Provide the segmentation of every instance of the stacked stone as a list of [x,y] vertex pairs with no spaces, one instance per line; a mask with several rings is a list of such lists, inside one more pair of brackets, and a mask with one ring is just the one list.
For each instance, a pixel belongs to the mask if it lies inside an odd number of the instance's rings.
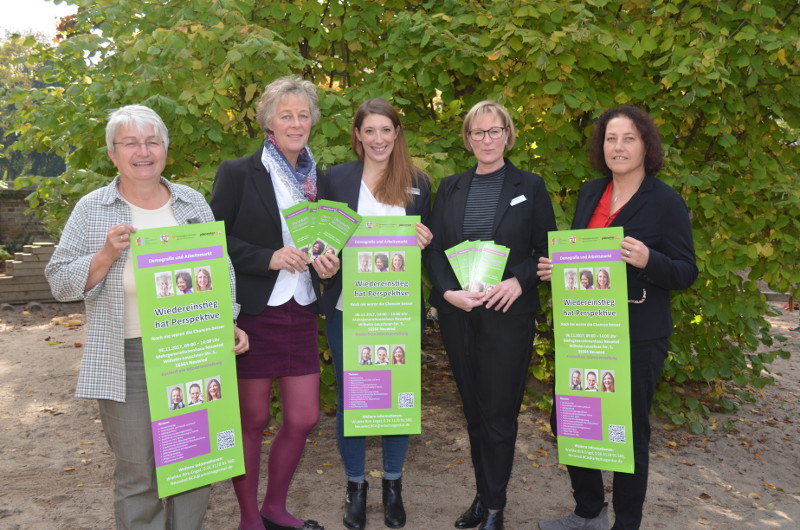
[[44,242],[36,242],[30,245],[25,245],[22,252],[15,253],[13,260],[5,260],[6,274],[0,274],[0,303],[17,304],[37,301],[41,302],[54,300],[48,283],[44,275],[44,270],[55,248],[54,243]]

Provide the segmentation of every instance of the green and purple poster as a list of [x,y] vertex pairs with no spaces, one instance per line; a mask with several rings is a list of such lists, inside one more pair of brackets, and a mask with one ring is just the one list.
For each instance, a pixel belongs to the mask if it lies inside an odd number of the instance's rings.
[[614,228],[549,232],[549,251],[553,264],[552,283],[556,384],[554,402],[556,408],[559,463],[591,468],[632,473],[634,466],[632,443],[630,380],[630,352],[626,265],[620,258],[620,245],[624,235],[622,227]]
[[343,385],[345,436],[416,434],[421,432],[420,410],[421,366],[421,265],[415,225],[419,220],[418,216],[364,217],[343,250]]
[[133,255],[151,417],[159,496],[164,497],[243,474],[244,470],[234,347],[234,323],[224,224],[218,222],[139,230],[133,236],[131,248]]

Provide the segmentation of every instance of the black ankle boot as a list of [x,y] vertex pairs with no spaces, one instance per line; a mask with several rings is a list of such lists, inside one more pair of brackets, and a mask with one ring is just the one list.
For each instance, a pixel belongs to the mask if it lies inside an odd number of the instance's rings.
[[348,481],[344,505],[344,512],[343,523],[346,528],[353,530],[360,530],[364,529],[366,521],[366,510],[368,483],[365,481],[360,483]]
[[454,526],[460,529],[464,529],[477,527],[482,521],[486,510],[480,499],[479,495],[476,495],[471,505],[456,521]]
[[498,512],[492,513],[487,512],[481,525],[478,530],[504,530],[504,521],[503,510],[499,510]]
[[401,478],[394,480],[383,479],[382,483],[383,489],[384,521],[386,526],[390,528],[402,528],[406,523],[406,515],[403,504],[401,492],[402,488]]

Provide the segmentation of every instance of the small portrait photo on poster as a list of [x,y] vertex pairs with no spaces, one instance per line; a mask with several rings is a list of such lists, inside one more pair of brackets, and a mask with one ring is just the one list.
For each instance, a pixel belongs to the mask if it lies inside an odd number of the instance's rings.
[[155,275],[157,297],[161,298],[173,296],[172,277],[171,272],[160,272]]
[[196,381],[192,382],[186,384],[187,392],[189,397],[188,402],[188,406],[192,406],[202,404],[205,402],[203,398],[203,383],[201,379]]
[[565,290],[578,290],[578,274],[576,268],[570,268],[564,270],[565,286]]
[[178,295],[191,294],[193,291],[193,284],[191,270],[187,269],[175,271],[175,280],[176,294]]
[[195,283],[194,288],[196,292],[211,291],[212,289],[212,282],[210,270],[211,270],[210,266],[201,266],[195,268],[194,271]]
[[366,366],[370,366],[373,364],[372,353],[372,347],[367,345],[363,345],[359,347],[359,365]]
[[311,245],[310,256],[312,260],[316,259],[324,253],[327,247],[327,245],[322,239],[318,239]]
[[610,274],[609,269],[605,267],[597,268],[596,283],[596,289],[610,289]]
[[184,395],[183,389],[181,385],[171,385],[167,387],[168,402],[168,406],[170,411],[177,410],[185,408]]
[[583,377],[582,370],[577,368],[572,368],[574,369],[570,369],[570,380],[569,389],[575,391],[575,390],[579,391],[583,389],[582,384]]
[[405,272],[405,252],[398,251],[393,253],[392,252],[391,265],[391,272]]
[[206,394],[205,395],[207,402],[218,400],[222,398],[220,378],[219,376],[215,376],[217,377],[207,378],[205,381]]
[[602,372],[600,387],[601,392],[615,392],[615,376],[613,370],[606,370]]
[[389,261],[388,254],[383,252],[379,252],[375,254],[374,262],[374,266],[375,272],[388,272]]
[[358,252],[358,272],[363,273],[367,273],[372,271],[372,252]]
[[585,386],[584,390],[594,392],[598,391],[598,370],[589,370],[587,369],[585,373]]
[[405,365],[405,345],[393,345],[392,347],[391,364],[394,365]]
[[594,290],[594,277],[593,270],[589,268],[585,268],[580,270],[580,290]]
[[375,365],[389,365],[389,355],[388,353],[389,349],[389,345],[377,345],[376,350]]

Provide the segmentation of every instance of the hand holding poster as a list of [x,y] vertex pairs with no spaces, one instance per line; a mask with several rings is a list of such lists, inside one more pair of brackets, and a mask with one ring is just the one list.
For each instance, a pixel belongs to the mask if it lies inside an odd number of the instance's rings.
[[159,495],[163,497],[236,476],[244,473],[234,347],[233,310],[224,226],[222,222],[138,230],[130,247],[133,254],[152,427]]
[[556,384],[554,404],[556,409],[559,463],[584,467],[632,473],[634,465],[631,434],[630,355],[626,265],[620,260],[620,242],[624,236],[622,228],[599,229],[550,232],[549,250],[553,265],[551,282],[552,286],[554,333],[556,356]]

